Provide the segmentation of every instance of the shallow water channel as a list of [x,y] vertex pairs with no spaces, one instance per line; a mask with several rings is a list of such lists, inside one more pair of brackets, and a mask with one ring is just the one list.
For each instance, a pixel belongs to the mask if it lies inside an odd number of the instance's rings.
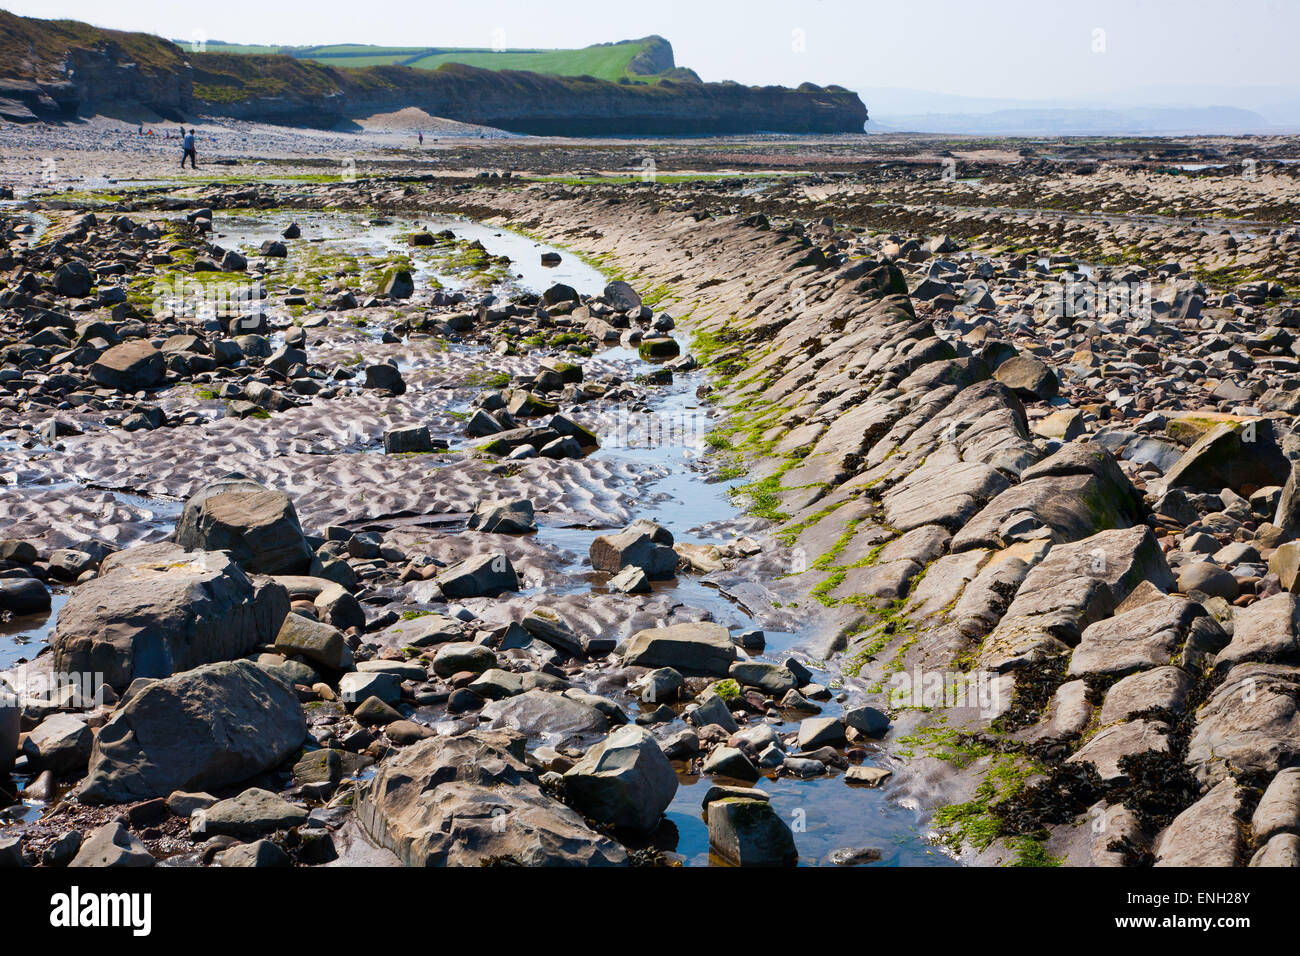
[[[704,459],[707,410],[695,396],[706,375],[697,371],[676,375],[671,385],[648,389],[651,411],[659,422],[684,423],[685,427],[663,428],[653,442],[637,427],[630,428],[626,440],[606,441],[592,456],[629,466],[616,474],[651,467],[668,472],[646,488],[630,484],[620,492],[643,503],[637,513],[663,523],[679,541],[724,545],[730,539],[712,532],[740,516],[728,490],[737,482],[710,481]],[[599,293],[607,280],[599,271],[564,249],[556,249],[503,229],[453,217],[371,223],[362,214],[299,212],[216,217],[217,243],[254,253],[264,240],[276,238],[291,220],[300,223],[304,237],[335,246],[342,253],[379,255],[415,252],[398,237],[416,228],[451,229],[460,238],[480,240],[490,254],[510,256],[508,286],[537,293],[556,282],[565,282],[584,294]],[[880,790],[846,784],[842,771],[835,770],[815,779],[762,778],[758,783],[793,830],[802,865],[824,864],[835,849],[871,847],[881,854],[877,865],[952,865],[952,859],[925,838],[923,814],[890,799]],[[679,773],[680,786],[654,843],[689,865],[713,865],[700,801],[714,780]],[[545,514],[539,515],[538,543],[577,557],[561,567],[569,582],[563,590],[538,588],[525,597],[599,589],[604,576],[593,573],[585,557],[593,537],[611,529],[547,525]],[[670,590],[675,601],[707,611],[717,622],[737,631],[760,627],[747,609],[693,575],[683,574],[672,580],[655,584],[656,591]],[[47,620],[25,622],[21,630],[0,631],[0,669],[20,656],[32,657],[49,634],[66,594],[56,594],[54,612]],[[766,648],[757,658],[779,663],[793,654],[808,663],[816,681],[834,688],[836,675],[797,652],[810,635],[765,630]],[[590,370],[614,368],[627,379],[651,369],[633,350],[615,347],[598,352],[588,361]],[[444,288],[455,288],[454,279],[422,266],[414,255],[417,293],[435,279]],[[554,268],[540,266],[540,254],[558,250],[562,263]],[[625,696],[617,699],[631,717],[638,712],[638,701]],[[842,714],[840,702],[822,701],[824,716]],[[774,726],[781,735],[797,730],[797,721],[783,721]],[[873,752],[867,762],[887,765],[884,750]],[[679,329],[678,336],[685,352],[690,340]],[[460,440],[460,435],[433,436]]]

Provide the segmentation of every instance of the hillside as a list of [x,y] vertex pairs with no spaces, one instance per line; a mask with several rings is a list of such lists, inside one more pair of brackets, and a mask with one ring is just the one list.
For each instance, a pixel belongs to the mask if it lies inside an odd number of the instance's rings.
[[205,44],[205,52],[250,55],[276,53],[337,67],[406,66],[418,69],[436,69],[446,63],[456,63],[492,70],[516,70],[563,76],[588,76],[612,82],[628,81],[654,82],[665,77],[685,81],[699,78],[692,71],[675,66],[671,44],[659,35],[639,39],[601,44],[575,49],[509,49],[430,47],[387,47],[347,44],[307,47],[273,47],[213,42]]
[[624,68],[656,81],[638,82],[625,75],[617,83],[591,76],[483,68],[452,61],[420,68],[403,65],[335,66],[309,58],[277,53],[196,52],[154,36],[103,30],[82,23],[21,18],[0,10],[0,118],[21,121],[61,119],[110,109],[119,116],[135,110],[175,120],[211,115],[294,125],[333,127],[370,114],[417,106],[432,115],[524,133],[566,135],[739,133],[744,132],[860,132],[868,115],[857,95],[838,87],[755,87],[672,78],[671,46],[658,38],[575,51],[515,52],[521,57],[595,51],[607,57],[607,70],[617,57],[626,57]]

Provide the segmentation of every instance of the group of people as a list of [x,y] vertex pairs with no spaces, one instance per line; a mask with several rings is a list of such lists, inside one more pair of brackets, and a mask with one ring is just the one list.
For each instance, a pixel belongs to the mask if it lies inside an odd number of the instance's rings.
[[[187,157],[190,161],[192,169],[197,169],[196,156],[197,129],[192,128],[188,131],[182,126],[180,130],[180,136],[182,151],[181,169],[183,170]],[[154,132],[150,128],[147,132],[141,123],[138,128],[138,135],[145,136],[153,136]],[[173,139],[169,130],[164,132],[167,140]]]

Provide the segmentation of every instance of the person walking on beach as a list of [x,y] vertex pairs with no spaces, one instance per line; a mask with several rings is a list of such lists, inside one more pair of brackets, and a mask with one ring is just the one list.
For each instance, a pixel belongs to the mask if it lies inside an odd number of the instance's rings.
[[186,158],[190,160],[192,169],[197,169],[196,161],[195,130],[191,129],[187,134],[182,126],[182,144],[183,152],[181,166],[183,170]]
[[419,145],[423,145],[424,138],[422,133],[421,131],[418,135]]

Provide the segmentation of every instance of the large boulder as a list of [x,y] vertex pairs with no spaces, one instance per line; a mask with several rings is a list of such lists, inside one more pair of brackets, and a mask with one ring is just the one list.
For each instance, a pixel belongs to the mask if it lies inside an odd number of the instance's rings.
[[437,676],[448,678],[457,673],[470,673],[481,674],[497,665],[496,654],[489,648],[474,642],[451,642],[442,645],[436,654],[433,663],[433,670]]
[[1268,565],[1269,572],[1277,576],[1281,587],[1294,592],[1300,590],[1300,542],[1290,541],[1278,547],[1269,558]]
[[994,372],[995,379],[1010,388],[1019,397],[1026,400],[1050,400],[1058,395],[1060,384],[1055,372],[1050,367],[1040,360],[1027,355],[1018,355],[1001,363]]
[[381,281],[380,292],[393,298],[410,298],[414,293],[415,288],[412,276],[408,270],[402,269],[394,269],[385,273]]
[[[286,589],[292,602],[307,601],[313,604],[316,618],[323,623],[327,623],[342,631],[353,627],[364,628],[366,624],[365,611],[350,591],[338,582],[322,577],[294,575],[273,575],[272,580]],[[346,562],[340,562],[346,567]]]
[[657,628],[650,628],[634,633],[621,648],[624,661],[628,666],[671,667],[683,673],[722,677],[728,676],[730,665],[736,658],[736,646],[731,640],[727,628],[712,622],[692,622]]
[[1072,655],[1068,675],[1080,677],[1101,676],[1118,677],[1140,670],[1161,667],[1185,652],[1189,663],[1219,651],[1228,641],[1227,635],[1201,604],[1179,597],[1160,597],[1089,625],[1082,631],[1081,640]]
[[289,610],[288,592],[272,582],[253,582],[227,553],[204,551],[187,552],[175,545],[165,543],[138,547],[115,553],[104,560],[98,577],[76,588],[60,612],[52,640],[55,670],[62,673],[99,673],[104,682],[121,692],[136,677],[160,678],[207,663],[244,657],[257,645],[274,641]]
[[647,833],[657,826],[677,790],[678,783],[675,771],[653,736],[642,727],[630,723],[615,730],[603,742],[592,747],[582,759],[564,774],[566,791],[572,802],[585,816],[611,826]]
[[616,643],[615,638],[585,633],[579,634],[553,609],[540,606],[532,609],[520,622],[523,628],[534,637],[569,654],[588,656],[603,656],[614,650]]
[[1252,829],[1256,844],[1260,845],[1279,833],[1300,834],[1300,767],[1290,767],[1279,772],[1268,785],[1257,806],[1252,819]]
[[285,618],[275,640],[275,648],[278,653],[300,657],[310,662],[335,671],[347,670],[353,666],[353,655],[342,632],[332,625],[291,612]]
[[588,549],[594,570],[616,573],[629,566],[640,567],[650,578],[668,578],[675,573],[679,558],[673,547],[673,535],[666,529],[649,521],[638,520],[616,535],[602,535],[595,538]]
[[1223,673],[1236,664],[1254,661],[1274,663],[1300,663],[1300,595],[1282,591],[1236,612],[1231,643],[1218,654],[1215,660],[1216,669]]
[[558,283],[545,290],[542,297],[543,305],[550,306],[563,302],[580,302],[579,293],[571,286],[562,283]]
[[84,298],[89,296],[94,284],[94,276],[85,263],[77,260],[70,260],[59,266],[54,272],[52,278],[52,284],[55,290],[59,295],[71,298]]
[[515,499],[513,500],[485,500],[477,503],[467,525],[469,529],[492,533],[511,534],[522,534],[537,530],[533,505],[530,499]]
[[1142,495],[1133,487],[1110,452],[1098,443],[1079,441],[1062,446],[1056,453],[1022,471],[1021,482],[999,493],[953,536],[950,551],[957,552],[978,548],[999,549],[1027,537],[1049,533],[1054,541],[1067,542],[1082,540],[1107,529],[1126,527],[1143,521],[1145,514]]
[[44,584],[36,578],[14,578],[0,581],[0,612],[7,612],[14,615],[36,614],[51,610],[51,600],[49,592]]
[[165,382],[166,362],[164,354],[147,341],[136,339],[114,346],[103,353],[90,367],[91,378],[100,385],[126,392],[134,392],[157,387]]
[[1005,491],[1011,485],[1006,477],[996,469],[982,462],[955,462],[943,460],[943,455],[934,455],[908,475],[883,497],[886,519],[892,527],[904,532],[928,526],[940,526],[952,531],[960,529],[989,500]]
[[450,599],[462,599],[474,597],[496,597],[505,592],[518,590],[518,577],[508,556],[499,552],[472,556],[446,569],[436,577],[436,581],[445,596]]
[[394,396],[405,394],[406,385],[399,369],[394,365],[386,363],[379,363],[366,367],[362,387],[387,392]]
[[1154,754],[1167,754],[1170,750],[1168,725],[1158,720],[1136,719],[1101,729],[1066,760],[1066,764],[1090,764],[1105,785],[1113,785],[1128,781],[1127,772],[1119,766],[1124,757]]
[[641,308],[642,300],[640,296],[631,285],[624,281],[614,281],[605,286],[602,296],[606,303],[616,310],[624,312]]
[[94,735],[87,723],[79,716],[68,713],[54,713],[47,717],[28,734],[23,744],[23,749],[33,770],[38,772],[49,771],[57,777],[73,775],[79,776],[85,771],[91,753]]
[[388,429],[383,434],[383,446],[386,454],[416,454],[429,453],[434,450],[431,436],[428,427],[424,425],[415,425]]
[[1232,573],[1211,561],[1185,563],[1178,571],[1178,590],[1185,594],[1202,594],[1208,597],[1219,597],[1231,603],[1239,594],[1239,584]]
[[1292,468],[1282,450],[1276,443],[1271,421],[1260,419],[1247,422],[1224,422],[1216,426],[1193,444],[1165,475],[1164,488],[1187,487],[1216,492],[1226,487],[1238,491],[1248,486],[1254,488],[1281,485],[1288,480]]
[[1241,865],[1244,853],[1242,817],[1245,803],[1243,790],[1232,779],[1221,782],[1194,804],[1179,814],[1158,837],[1154,847],[1155,867],[1231,867]]
[[166,796],[176,791],[220,790],[281,765],[300,748],[307,734],[302,709],[293,690],[248,660],[209,664],[165,679],[153,681],[134,692],[101,729],[95,741],[86,778],[77,795],[86,803],[128,802]]
[[284,492],[272,490],[239,475],[232,475],[204,486],[187,501],[176,527],[175,541],[187,550],[228,551],[246,571],[265,574],[306,574],[310,568],[313,554],[305,538],[292,502]]
[[1300,868],[1300,836],[1290,833],[1281,833],[1265,841],[1257,841],[1263,845],[1251,858],[1249,866],[1253,867]]
[[525,760],[524,737],[509,732],[476,730],[452,737],[433,737],[401,750],[384,761],[375,777],[362,791],[357,804],[357,818],[373,840],[391,851],[407,866],[429,866],[505,864],[536,866],[597,866],[625,864],[627,852],[615,842],[591,829],[577,813],[545,794],[538,785],[536,773]]
[[260,839],[250,843],[236,844],[218,854],[213,862],[221,868],[241,867],[290,867],[292,863],[287,853],[276,844],[266,839]]

